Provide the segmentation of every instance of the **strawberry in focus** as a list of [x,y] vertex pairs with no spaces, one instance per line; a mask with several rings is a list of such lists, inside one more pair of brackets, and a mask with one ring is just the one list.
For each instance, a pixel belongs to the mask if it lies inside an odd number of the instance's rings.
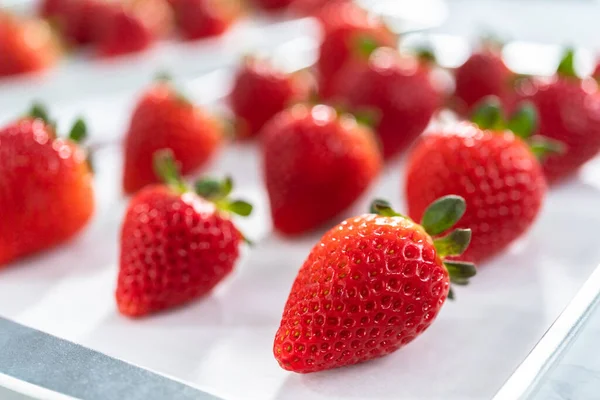
[[193,190],[181,180],[172,152],[165,150],[156,153],[155,162],[157,173],[165,183],[146,187],[131,200],[124,218],[121,233],[120,265],[116,293],[116,301],[121,314],[131,317],[139,317],[183,305],[201,297],[209,292],[232,271],[239,254],[239,247],[244,238],[230,219],[231,212],[247,217],[253,208],[243,201],[231,201],[228,196],[232,189],[232,182],[228,178],[223,183],[208,179],[197,182]]
[[78,144],[85,136],[85,126],[82,120],[77,120],[67,139],[58,137],[44,110],[38,106],[33,108],[31,114],[19,119],[0,130],[0,210],[2,210],[2,224],[0,224],[0,267],[16,259],[52,248],[70,239],[86,225],[94,211],[94,196],[92,184],[92,174],[87,161],[87,154]]
[[502,59],[501,48],[492,44],[485,44],[481,50],[472,54],[465,63],[454,71],[455,79],[454,108],[460,113],[464,115],[470,114],[475,106],[484,98],[488,96],[495,96],[499,98],[504,109],[508,112],[512,112],[516,104],[515,84],[516,76],[506,65]]
[[185,39],[192,40],[221,35],[229,29],[234,22],[238,19],[242,12],[242,7],[239,0],[174,0],[173,3],[178,27],[181,34]]
[[48,24],[44,21],[32,19],[22,19],[0,12],[0,77],[37,72],[47,69],[56,63],[60,53],[60,47]]
[[469,207],[457,226],[472,229],[473,239],[469,248],[463,255],[463,259],[478,263],[499,253],[530,228],[539,213],[547,190],[542,168],[536,156],[542,156],[553,149],[554,144],[537,137],[529,137],[534,130],[536,117],[535,110],[531,105],[523,105],[509,121],[505,121],[497,99],[482,105],[474,115],[474,123],[463,122],[441,131],[436,131],[422,137],[415,145],[408,159],[406,181],[406,196],[410,216],[415,219],[421,218],[432,199],[449,194],[456,194],[464,198]]
[[269,197],[272,218],[275,227],[279,232],[290,235],[303,233],[321,226],[352,205],[376,178],[383,165],[376,142],[370,129],[357,123],[351,115],[338,115],[334,109],[325,105],[308,106],[304,105],[297,105],[278,114],[266,125],[261,134],[262,144],[263,174]]
[[125,158],[123,188],[126,193],[132,193],[149,184],[158,182],[153,166],[153,155],[158,150],[167,148],[172,150],[180,164],[182,174],[188,174],[204,166],[212,157],[222,142],[222,128],[218,121],[190,102],[181,95],[167,82],[157,82],[142,97],[135,108],[125,140]]
[[431,75],[430,64],[417,57],[409,55],[402,55],[395,49],[380,47],[362,59],[357,58],[347,63],[338,73],[334,81],[331,97],[333,101],[343,105],[357,115],[373,113],[374,127],[381,141],[384,157],[388,159],[406,149],[426,128],[435,112],[442,104],[442,90],[434,85]]
[[352,2],[336,2],[321,11],[318,18],[324,22],[324,38],[320,46],[319,55],[316,66],[319,77],[319,85],[320,95],[327,100],[331,95],[334,79],[340,70],[356,53],[360,52],[360,47],[365,43],[369,43],[372,47],[383,46],[394,47],[397,41],[396,37],[380,19],[372,16]]
[[389,354],[412,341],[429,327],[437,316],[447,297],[451,297],[450,282],[465,285],[476,272],[473,264],[445,260],[446,256],[461,254],[469,244],[471,233],[469,229],[457,229],[442,237],[436,236],[452,227],[465,211],[464,200],[456,196],[448,196],[433,203],[424,215],[420,225],[393,211],[386,202],[377,199],[373,204],[371,213],[347,219],[327,232],[315,246],[300,269],[291,289],[274,342],[274,355],[282,368],[299,373],[315,372],[363,362]]
[[299,75],[287,74],[276,69],[267,61],[247,56],[236,75],[232,91],[228,99],[232,110],[236,117],[236,126],[237,136],[241,138],[252,137],[258,134],[264,125],[268,121],[276,114],[295,102],[307,99],[309,91],[308,85]]
[[590,79],[581,79],[576,75],[573,65],[573,50],[568,50],[561,62],[556,75],[549,81],[540,79],[533,82],[524,97],[535,105],[539,113],[539,134],[561,142],[565,145],[566,151],[561,154],[553,154],[544,159],[542,164],[546,178],[551,184],[576,172],[579,167],[597,155],[600,150],[600,94],[597,83]]

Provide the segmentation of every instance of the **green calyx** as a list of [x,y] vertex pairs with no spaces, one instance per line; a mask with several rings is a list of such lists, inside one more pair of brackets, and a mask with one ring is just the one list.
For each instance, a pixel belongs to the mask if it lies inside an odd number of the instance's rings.
[[509,130],[522,139],[528,144],[532,152],[538,160],[542,160],[549,155],[564,152],[564,147],[561,142],[539,135],[533,136],[538,124],[538,114],[536,108],[532,103],[525,101],[520,103],[519,108],[508,118],[505,116],[498,98],[494,96],[490,96],[483,99],[471,117],[471,121],[484,130],[499,131]]
[[250,215],[252,211],[252,205],[245,201],[241,200],[233,200],[228,197],[233,189],[233,183],[232,178],[228,177],[221,181],[209,178],[205,178],[200,180],[195,183],[193,188],[190,188],[182,178],[180,172],[180,168],[171,149],[163,149],[156,152],[153,160],[155,173],[161,180],[173,190],[181,194],[188,192],[193,192],[209,201],[211,201],[219,210],[245,217]]
[[[51,127],[53,131],[56,131],[56,122],[51,119],[48,112],[46,108],[43,104],[35,102],[37,103],[33,103],[31,108],[25,116],[28,117],[42,120],[47,125]],[[87,127],[85,121],[80,117],[76,119],[67,136],[68,139],[76,143],[82,143],[87,137]]]
[[355,38],[352,48],[354,50],[354,54],[360,59],[368,60],[371,55],[377,48],[381,47],[381,43],[370,35],[360,35]]
[[[451,283],[459,285],[467,285],[470,278],[476,274],[476,269],[473,263],[444,259],[449,256],[460,256],[467,248],[471,239],[471,230],[458,228],[452,230],[444,236],[439,236],[449,230],[461,219],[466,210],[466,203],[462,197],[454,195],[447,195],[436,200],[425,210],[421,222],[421,226],[433,239],[434,246],[438,255],[442,260],[449,274]],[[386,200],[377,199],[371,204],[370,212],[381,216],[409,218],[395,211]],[[448,297],[452,299],[454,295],[450,290]]]
[[166,71],[160,71],[155,75],[154,80],[155,82],[163,84],[169,86],[174,96],[177,100],[183,104],[188,105],[193,105],[193,103],[183,94],[177,89],[173,83],[173,77]]
[[573,48],[567,48],[565,51],[557,69],[557,74],[562,77],[578,78],[575,68],[574,64],[575,52]]

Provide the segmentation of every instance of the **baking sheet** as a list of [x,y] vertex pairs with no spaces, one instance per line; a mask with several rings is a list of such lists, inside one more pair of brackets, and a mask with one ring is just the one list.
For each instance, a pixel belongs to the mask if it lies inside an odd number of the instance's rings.
[[[262,185],[256,144],[233,144],[224,149],[206,173],[232,174],[237,184],[236,194],[255,202],[255,215],[239,224],[257,246],[244,252],[235,272],[208,297],[185,308],[134,322],[117,314],[113,297],[116,282],[119,226],[127,202],[120,189],[122,159],[119,144],[138,91],[144,87],[136,81],[119,91],[63,97],[55,103],[48,99],[51,110],[64,126],[78,113],[90,117],[92,141],[98,145],[95,153],[97,210],[94,220],[82,234],[64,246],[16,264],[0,272],[0,315],[143,367],[173,377],[228,400],[241,399],[474,399],[491,398],[539,340],[600,260],[595,228],[600,222],[600,159],[588,164],[577,178],[552,190],[542,214],[532,231],[502,256],[482,266],[469,287],[457,289],[457,301],[446,304],[435,323],[412,344],[385,358],[351,367],[316,374],[298,375],[281,370],[272,356],[272,344],[287,294],[297,271],[320,233],[291,240],[283,239],[271,231],[265,192]],[[401,157],[390,164],[378,182],[346,215],[364,213],[371,197],[384,197],[402,206],[403,168]],[[183,77],[176,82],[195,98],[210,102],[222,96],[230,83],[231,69],[222,68],[203,76]],[[0,122],[13,117],[13,109],[26,107],[25,96],[6,110],[0,107]],[[108,77],[97,75],[98,82]]]

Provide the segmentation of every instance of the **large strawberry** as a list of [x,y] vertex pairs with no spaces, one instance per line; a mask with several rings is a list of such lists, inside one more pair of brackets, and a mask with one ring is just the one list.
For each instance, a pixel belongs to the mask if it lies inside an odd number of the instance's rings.
[[386,355],[411,342],[431,325],[449,295],[450,282],[465,284],[476,272],[473,264],[443,260],[447,256],[461,254],[468,245],[471,233],[468,229],[456,229],[446,236],[433,238],[452,227],[465,210],[465,202],[458,196],[448,196],[433,203],[424,215],[420,225],[393,211],[386,202],[374,201],[372,213],[350,218],[330,230],[315,246],[302,266],[292,286],[274,342],[274,356],[284,369],[302,373],[314,372],[358,363]]
[[176,16],[177,24],[182,36],[188,40],[192,40],[221,35],[228,30],[241,14],[241,5],[239,0],[174,0],[173,2]]
[[60,53],[59,47],[58,43],[51,30],[49,25],[45,22],[40,20],[27,20],[4,14],[0,12],[0,77],[41,71],[55,64]]
[[297,105],[276,115],[264,128],[262,135],[263,170],[269,197],[273,222],[276,229],[285,234],[299,234],[318,227],[327,222],[346,209],[364,192],[379,173],[382,162],[376,142],[371,132],[367,127],[359,125],[352,116],[345,115],[339,116],[333,108],[325,105],[318,105],[311,107],[304,105]]
[[166,82],[159,82],[150,88],[142,97],[135,108],[125,140],[125,160],[123,185],[125,192],[132,193],[151,183],[157,183],[157,178],[153,169],[153,155],[158,149],[168,148],[172,150],[180,163],[183,174],[188,174],[205,165],[220,145],[222,138],[222,130],[220,124],[212,117],[183,97]]
[[309,91],[307,85],[299,75],[287,74],[276,69],[267,61],[248,56],[237,73],[232,91],[229,97],[229,102],[232,110],[236,116],[236,127],[238,137],[251,137],[257,134],[268,120],[294,102],[306,99]]
[[319,18],[324,21],[324,38],[319,50],[319,57],[316,65],[319,75],[320,93],[323,98],[328,98],[331,94],[333,81],[337,74],[347,61],[352,59],[353,55],[358,52],[360,47],[367,43],[373,47],[378,46],[395,46],[397,39],[380,19],[371,16],[355,4],[351,2],[337,2],[321,11]]
[[373,113],[375,117],[374,127],[382,143],[384,158],[389,158],[404,150],[424,131],[436,110],[440,107],[442,102],[441,90],[432,83],[430,64],[414,56],[400,54],[395,49],[380,47],[364,59],[356,59],[347,63],[338,73],[333,83],[332,100],[344,104],[356,114]]
[[219,182],[210,179],[197,182],[193,190],[181,180],[172,152],[164,150],[156,153],[155,162],[157,173],[166,184],[148,186],[132,199],[125,215],[121,233],[120,267],[116,292],[116,301],[120,312],[126,316],[137,317],[179,306],[194,300],[206,294],[231,272],[238,257],[240,243],[244,238],[230,219],[230,214],[249,215],[252,208],[248,203],[227,199],[232,187],[231,179]]
[[532,102],[538,109],[540,118],[539,133],[547,137],[563,142],[567,150],[562,154],[551,155],[543,161],[544,172],[549,182],[554,182],[574,173],[579,167],[597,155],[600,150],[600,92],[596,83],[591,79],[581,79],[576,76],[573,66],[573,51],[569,50],[561,62],[556,75],[549,81],[540,79],[533,83],[533,88],[525,98]]
[[550,144],[538,138],[528,138],[534,129],[535,119],[535,109],[528,104],[520,108],[509,121],[505,121],[498,104],[489,102],[483,105],[476,113],[474,119],[476,124],[465,122],[423,136],[413,149],[408,159],[406,182],[406,196],[410,216],[418,220],[423,215],[428,204],[436,198],[449,194],[456,194],[465,198],[469,208],[457,226],[473,229],[473,241],[463,256],[466,260],[479,262],[499,253],[520,236],[532,225],[541,208],[546,192],[546,184],[541,167],[535,156],[547,151]]
[[502,59],[501,48],[490,44],[484,44],[483,48],[470,56],[465,63],[456,69],[454,73],[455,77],[455,82],[454,105],[456,110],[463,114],[468,114],[479,101],[488,96],[497,96],[501,101],[504,108],[508,111],[513,111],[516,100],[515,88],[514,87],[516,76],[506,65]]
[[2,218],[0,225],[0,267],[18,258],[51,248],[70,239],[86,225],[94,210],[94,197],[92,185],[92,175],[86,159],[86,154],[77,143],[85,137],[85,126],[81,120],[75,124],[68,138],[60,138],[56,136],[54,126],[48,122],[46,114],[39,107],[35,107],[30,115],[22,118],[0,129],[0,207]]

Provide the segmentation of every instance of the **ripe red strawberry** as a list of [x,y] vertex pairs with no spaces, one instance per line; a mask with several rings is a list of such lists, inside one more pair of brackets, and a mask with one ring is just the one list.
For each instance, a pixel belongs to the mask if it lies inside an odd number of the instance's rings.
[[531,140],[531,149],[524,139],[534,130],[535,110],[529,105],[525,105],[507,123],[502,116],[498,104],[485,104],[474,116],[479,125],[466,122],[423,136],[413,149],[408,160],[406,183],[406,195],[410,216],[417,220],[423,215],[427,206],[433,199],[452,193],[463,197],[469,206],[463,218],[459,221],[458,226],[471,229],[473,233],[473,239],[463,258],[470,261],[479,262],[499,253],[531,226],[539,212],[546,194],[546,185],[542,170],[535,154],[541,155],[549,144],[538,140]]
[[237,73],[232,91],[229,97],[230,106],[237,118],[236,122],[237,134],[240,138],[255,136],[272,117],[294,102],[306,99],[309,91],[307,83],[301,79],[299,75],[287,74],[276,69],[266,60],[261,60],[248,56]]
[[533,90],[525,98],[533,103],[538,108],[540,119],[538,134],[563,142],[567,150],[562,154],[549,155],[542,163],[547,180],[552,183],[574,173],[579,167],[597,155],[600,150],[600,92],[596,83],[591,79],[582,80],[577,77],[573,68],[573,51],[568,51],[559,68],[557,74],[550,82],[541,80],[534,82]]
[[81,120],[75,124],[68,138],[58,138],[52,125],[48,123],[47,118],[40,108],[36,106],[31,115],[20,119],[0,129],[0,210],[2,210],[2,222],[0,226],[0,267],[18,258],[51,248],[70,239],[86,225],[94,211],[94,198],[92,184],[92,175],[86,159],[86,154],[76,143],[85,137],[85,126]]
[[375,113],[375,127],[382,144],[384,157],[387,159],[406,149],[426,128],[434,113],[442,104],[441,88],[435,87],[431,79],[431,70],[429,63],[421,61],[416,57],[399,54],[395,49],[380,47],[374,51],[367,60],[357,59],[347,63],[338,73],[333,85],[332,98],[343,104],[356,114]]
[[275,11],[282,10],[289,6],[292,0],[250,0],[251,4],[258,8],[269,11]]
[[132,193],[151,183],[156,183],[157,179],[153,169],[153,155],[157,150],[165,148],[171,149],[181,164],[182,174],[189,174],[205,165],[220,145],[222,138],[222,132],[220,124],[212,117],[180,95],[167,82],[160,82],[151,87],[142,97],[138,103],[132,117],[125,141],[125,161],[123,186],[126,193]]
[[474,53],[468,58],[466,62],[455,70],[455,82],[456,86],[454,96],[454,106],[457,111],[463,114],[468,114],[473,111],[473,108],[479,101],[488,96],[497,96],[500,100],[504,108],[508,112],[512,112],[516,104],[516,97],[514,87],[516,77],[515,73],[510,70],[503,61],[501,51],[498,47],[488,45],[479,51]]
[[109,7],[105,7],[103,16],[97,18],[96,30],[98,51],[100,56],[108,57],[139,52],[148,48],[160,37],[165,35],[170,30],[173,16],[167,0],[133,0],[118,4],[113,4]]
[[471,231],[458,229],[441,238],[431,238],[452,227],[465,210],[465,202],[458,196],[448,196],[435,202],[424,216],[421,226],[394,212],[386,202],[376,201],[372,211],[381,215],[368,214],[348,219],[330,230],[315,246],[302,266],[292,286],[274,342],[274,355],[282,368],[299,373],[314,372],[358,363],[386,355],[411,342],[431,325],[445,301],[451,295],[449,291],[450,281],[464,285],[476,272],[473,264],[443,260],[446,255],[458,255],[468,246]]
[[327,222],[350,206],[368,187],[377,176],[381,168],[381,158],[375,141],[369,129],[356,123],[355,119],[347,115],[338,116],[334,108],[324,105],[311,106],[297,105],[276,115],[263,129],[262,140],[263,173],[269,196],[272,217],[275,228],[283,234],[299,234],[318,227]]
[[174,0],[174,6],[178,27],[183,37],[189,40],[192,40],[221,35],[228,30],[233,23],[237,20],[241,13],[241,3],[237,0]]
[[205,295],[231,272],[238,257],[240,243],[244,238],[230,219],[230,212],[245,216],[250,214],[252,207],[247,203],[240,201],[232,201],[227,198],[232,188],[232,183],[229,179],[221,183],[213,180],[197,181],[194,191],[188,188],[179,176],[172,153],[167,150],[157,152],[155,160],[158,173],[167,185],[148,185],[131,200],[122,225],[120,263],[116,295],[116,301],[120,312],[126,316],[138,317],[182,305]]
[[324,26],[324,38],[319,51],[319,57],[316,65],[319,75],[320,93],[323,98],[329,98],[332,89],[331,85],[336,75],[345,63],[352,58],[353,54],[357,52],[360,45],[368,42],[373,46],[385,46],[394,47],[398,39],[388,29],[381,20],[368,15],[365,11],[351,2],[337,2],[331,6],[324,9],[320,15],[320,19],[326,22]]
[[[320,15],[322,11],[330,5],[334,3],[348,2],[350,0],[294,0],[289,4],[289,9],[294,13],[298,15],[305,16],[315,16],[321,20]],[[327,23],[326,19],[322,19],[323,23]]]
[[59,46],[48,24],[40,20],[21,20],[9,15],[0,13],[0,77],[41,71],[55,64],[60,53]]

